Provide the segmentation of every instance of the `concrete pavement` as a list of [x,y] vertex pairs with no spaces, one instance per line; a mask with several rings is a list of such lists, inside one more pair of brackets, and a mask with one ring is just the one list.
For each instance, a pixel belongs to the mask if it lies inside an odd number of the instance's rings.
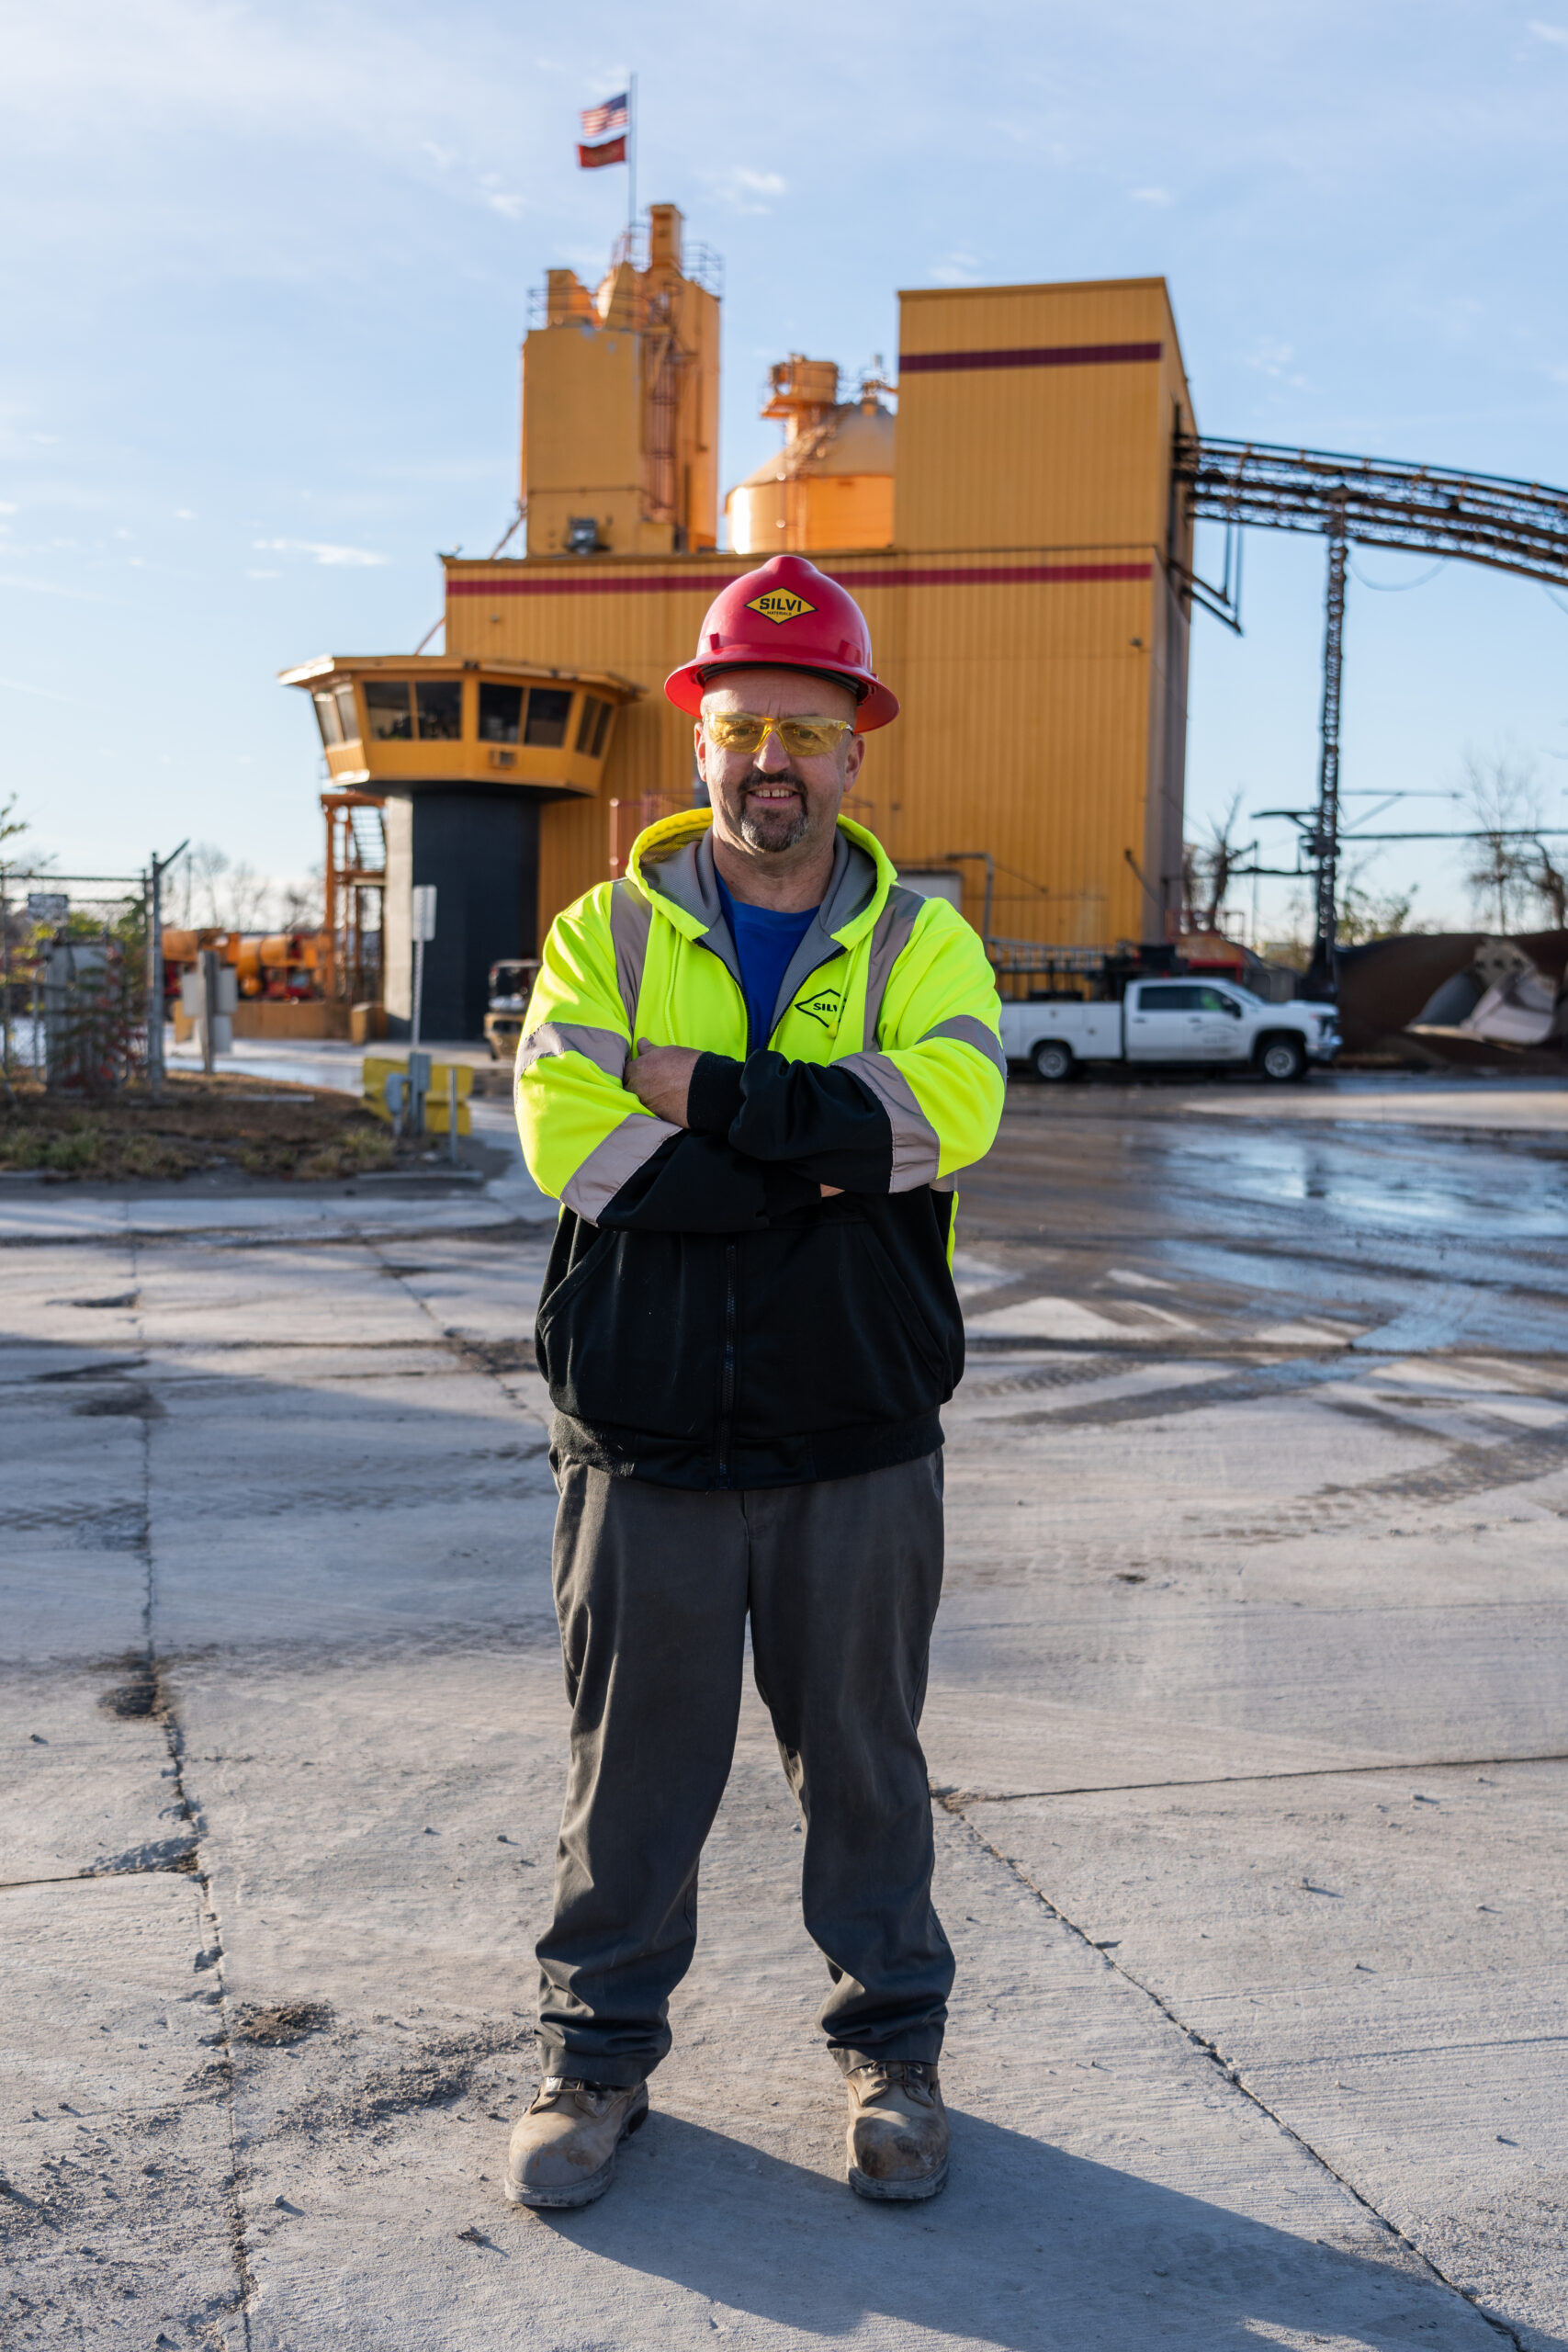
[[841,2183],[841,2094],[812,2026],[824,1979],[796,1917],[799,1835],[760,1705],[749,1698],[735,1775],[705,1864],[702,1936],[649,2122],[602,2205],[552,2220],[501,2202],[505,2130],[533,2080],[531,1944],[547,1908],[566,1716],[547,1576],[551,1492],[528,1332],[549,1223],[510,1169],[466,1185],[361,1200],[8,1187],[0,1197],[6,1517],[0,2126],[6,2343],[254,2348],[753,2346],[1242,2347],[1568,2345],[1562,1513],[1568,1510],[1562,1159],[1548,1120],[1513,1136],[1476,1108],[1469,1132],[1370,1118],[1298,1121],[1251,1090],[1016,1088],[998,1149],[964,1189],[960,1268],[973,1350],[948,1425],[950,1563],[926,1721],[943,1912],[961,1967],[944,2076],[956,2120],[953,2187],[931,2208],[863,2207]]

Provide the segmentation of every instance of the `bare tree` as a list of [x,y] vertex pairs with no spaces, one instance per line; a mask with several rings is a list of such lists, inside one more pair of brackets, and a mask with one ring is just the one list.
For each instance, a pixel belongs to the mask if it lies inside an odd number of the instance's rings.
[[322,869],[319,865],[311,868],[303,880],[289,881],[276,886],[273,902],[278,929],[289,933],[310,933],[319,929],[323,919],[321,910],[323,880]]
[[243,933],[257,931],[265,921],[267,904],[272,895],[272,886],[268,878],[258,875],[248,861],[243,860],[230,865],[224,895],[225,912],[223,920],[228,930]]
[[1394,889],[1378,893],[1365,887],[1358,871],[1345,878],[1340,890],[1337,933],[1339,944],[1349,946],[1424,928],[1410,921],[1418,885],[1404,891]]
[[1242,796],[1238,790],[1222,819],[1210,819],[1208,841],[1183,843],[1182,876],[1187,928],[1194,933],[1217,930],[1230,885],[1245,849],[1235,838]]
[[28,820],[17,816],[17,796],[13,793],[0,806],[0,862],[8,865],[10,861],[6,853],[6,843],[26,833],[29,829]]
[[221,885],[231,862],[220,847],[209,842],[193,842],[186,860],[188,878],[187,908],[194,913],[200,928],[228,929],[226,911],[221,910]]
[[1533,763],[1514,752],[1501,748],[1484,755],[1471,748],[1463,758],[1464,797],[1478,833],[1466,878],[1483,916],[1492,916],[1495,932],[1504,935],[1521,922],[1532,888],[1532,866],[1542,854],[1540,843],[1527,837],[1541,821],[1540,792]]
[[1568,876],[1555,862],[1544,843],[1539,840],[1527,846],[1529,863],[1526,879],[1531,891],[1550,916],[1552,927],[1568,930]]

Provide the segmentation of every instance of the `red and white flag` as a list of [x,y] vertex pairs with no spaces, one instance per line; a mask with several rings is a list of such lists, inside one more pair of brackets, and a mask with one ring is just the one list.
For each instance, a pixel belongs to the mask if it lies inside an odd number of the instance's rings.
[[591,141],[602,138],[609,132],[628,129],[628,92],[624,92],[597,106],[581,110],[581,123],[584,138]]

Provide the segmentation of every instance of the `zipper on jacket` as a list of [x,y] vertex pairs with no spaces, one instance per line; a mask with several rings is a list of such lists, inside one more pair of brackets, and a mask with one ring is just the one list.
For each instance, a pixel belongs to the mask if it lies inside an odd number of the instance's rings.
[[717,1486],[727,1487],[729,1482],[729,1461],[736,1379],[737,1274],[738,1245],[729,1241],[725,1250],[726,1285],[720,1410],[717,1453]]

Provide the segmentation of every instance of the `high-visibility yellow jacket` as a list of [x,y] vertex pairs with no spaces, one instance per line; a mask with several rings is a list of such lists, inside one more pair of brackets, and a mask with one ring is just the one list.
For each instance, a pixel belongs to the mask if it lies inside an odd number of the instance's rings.
[[[562,1457],[682,1487],[768,1486],[840,1476],[919,1456],[942,1442],[938,1412],[963,1369],[963,1325],[950,1273],[955,1176],[990,1148],[1007,1077],[993,978],[979,938],[950,904],[906,890],[875,838],[841,818],[829,890],[783,978],[767,1048],[748,1053],[748,1011],[716,884],[705,808],[658,822],[637,840],[624,879],[598,886],[557,919],[547,940],[516,1064],[517,1122],[531,1174],[563,1207],[539,1305],[536,1351],[555,1407],[554,1444]],[[635,1041],[698,1048],[684,1130],[648,1112],[621,1083]]]

